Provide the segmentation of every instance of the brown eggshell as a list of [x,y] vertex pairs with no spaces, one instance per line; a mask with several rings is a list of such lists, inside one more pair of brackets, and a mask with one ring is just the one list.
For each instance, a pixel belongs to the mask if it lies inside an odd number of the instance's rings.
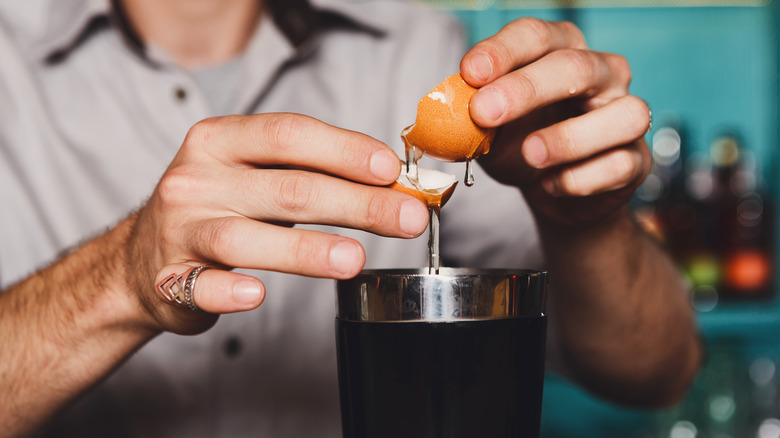
[[402,165],[402,172],[397,181],[393,182],[389,187],[402,192],[414,196],[430,206],[443,206],[451,197],[457,184],[457,180],[454,175],[448,174],[434,170],[418,168],[420,182],[424,190],[419,190],[411,184],[406,176],[406,166]]
[[415,124],[405,128],[401,135],[407,147],[414,146],[429,156],[444,161],[464,161],[488,153],[491,143],[495,136],[495,129],[482,128],[474,123],[469,112],[469,101],[477,90],[465,82],[460,75],[456,74],[447,78],[419,101]]

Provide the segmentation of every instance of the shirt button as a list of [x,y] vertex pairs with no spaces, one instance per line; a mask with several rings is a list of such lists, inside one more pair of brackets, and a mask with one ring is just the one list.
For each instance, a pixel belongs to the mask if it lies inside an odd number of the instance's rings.
[[174,92],[176,99],[180,101],[184,101],[187,97],[187,93],[185,89],[181,87],[177,87]]
[[223,345],[223,350],[225,355],[229,358],[234,358],[240,355],[243,349],[243,344],[239,337],[233,336],[227,338]]

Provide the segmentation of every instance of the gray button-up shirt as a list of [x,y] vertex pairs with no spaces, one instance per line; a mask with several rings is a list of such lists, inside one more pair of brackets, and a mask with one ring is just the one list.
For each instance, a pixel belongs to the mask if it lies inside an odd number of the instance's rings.
[[[189,129],[197,121],[216,114],[190,72],[177,67],[159,48],[139,46],[112,13],[109,0],[27,0],[0,3],[0,286],[5,287],[57,258],[58,253],[101,232],[141,205],[152,190]],[[260,310],[222,317],[212,330],[194,338],[163,334],[142,348],[111,376],[63,413],[51,430],[55,436],[286,437],[340,437],[333,331],[334,304],[332,281],[257,271],[269,293]],[[284,111],[308,114],[330,124],[367,133],[402,151],[399,132],[414,121],[418,99],[447,76],[455,72],[464,49],[462,33],[453,18],[401,2],[354,2],[316,1],[320,24],[309,38],[297,39],[265,14],[237,68],[234,100],[225,104],[234,114]],[[447,261],[471,267],[541,267],[538,240],[527,208],[516,189],[502,187],[478,171],[475,188],[459,187],[442,214],[442,251]],[[427,264],[426,235],[412,241],[376,237],[363,232],[326,227],[312,227],[353,237],[365,244],[368,268],[421,267]],[[462,163],[449,170],[462,175]]]

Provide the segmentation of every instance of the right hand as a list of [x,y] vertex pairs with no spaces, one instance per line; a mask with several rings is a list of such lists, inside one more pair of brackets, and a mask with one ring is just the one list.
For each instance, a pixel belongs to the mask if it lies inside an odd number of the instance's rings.
[[[264,285],[256,278],[232,272],[229,268],[245,268],[338,279],[349,278],[357,274],[365,263],[365,252],[359,242],[342,236],[291,227],[296,223],[334,225],[364,230],[385,236],[411,238],[420,235],[427,227],[428,213],[424,204],[410,196],[385,187],[399,177],[400,161],[388,146],[366,135],[333,127],[306,116],[291,114],[259,114],[206,119],[191,128],[181,147],[145,206],[139,211],[128,245],[130,288],[138,294],[148,317],[144,322],[155,328],[180,333],[199,333],[215,323],[218,314],[249,310],[261,305],[265,294]],[[196,305],[205,312],[194,312],[169,303],[161,297],[155,285],[170,274],[179,274],[196,265],[209,265],[220,269],[206,270],[199,276],[194,296]]]
[[471,98],[470,112],[477,124],[484,127],[501,127],[489,153],[479,158],[481,166],[499,182],[516,186],[522,190],[542,230],[551,226],[556,238],[562,229],[590,233],[591,226],[628,217],[627,204],[632,194],[650,171],[651,159],[644,137],[650,126],[650,110],[645,102],[629,93],[631,70],[625,58],[619,55],[589,50],[580,30],[571,23],[546,21],[525,17],[508,24],[495,35],[476,44],[463,58],[461,65],[463,79],[480,90]]

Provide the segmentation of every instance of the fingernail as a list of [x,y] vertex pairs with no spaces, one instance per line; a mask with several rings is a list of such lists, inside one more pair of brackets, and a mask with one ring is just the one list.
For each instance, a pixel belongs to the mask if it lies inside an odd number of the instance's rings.
[[493,72],[493,64],[491,58],[483,53],[479,53],[471,57],[470,65],[470,69],[473,77],[483,83],[487,82],[491,79]]
[[400,220],[400,226],[403,231],[411,235],[417,235],[424,231],[428,223],[428,213],[427,209],[420,201],[412,200],[408,200],[401,205],[399,222]]
[[485,118],[489,121],[494,122],[500,120],[506,111],[507,107],[507,100],[503,91],[495,88],[488,88],[476,93],[472,99],[471,104],[475,112]]
[[383,181],[391,182],[396,179],[400,165],[400,159],[394,154],[385,150],[380,150],[374,153],[373,153],[370,159],[369,168],[372,174],[377,178]]
[[342,274],[350,274],[355,272],[357,263],[358,265],[362,257],[362,251],[357,246],[357,245],[350,242],[342,241],[335,245],[330,252],[330,259],[331,267],[336,271]]
[[244,304],[254,304],[261,298],[262,292],[260,285],[257,281],[246,279],[244,279],[235,284],[233,291],[235,301]]
[[527,140],[523,150],[523,154],[528,164],[536,168],[541,168],[546,162],[548,158],[548,151],[543,141],[538,136],[532,136]]

